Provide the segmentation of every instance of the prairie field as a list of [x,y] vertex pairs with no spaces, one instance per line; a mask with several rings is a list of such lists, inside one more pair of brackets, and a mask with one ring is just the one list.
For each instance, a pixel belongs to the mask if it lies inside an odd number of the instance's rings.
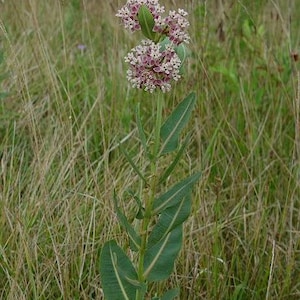
[[[123,57],[142,40],[142,35],[126,31],[115,14],[127,0],[1,0],[0,5],[0,299],[11,300],[104,299],[99,272],[99,256],[103,243],[113,238],[126,249],[129,239],[120,226],[114,209],[113,196],[115,192],[127,217],[135,219],[135,203],[131,193],[139,188],[139,177],[124,155],[121,146],[143,167],[142,152],[138,137],[135,109],[140,102],[142,120],[149,133],[155,122],[155,94],[132,88],[126,78],[127,66]],[[190,33],[189,55],[183,76],[164,97],[163,115],[167,116],[174,107],[193,90],[196,94],[196,107],[183,137],[190,135],[191,139],[179,164],[168,180],[168,184],[173,184],[197,171],[203,172],[200,181],[193,187],[192,213],[184,225],[184,242],[170,279],[150,286],[152,292],[179,286],[181,300],[197,300],[300,299],[300,8],[297,0],[159,0],[164,7],[174,9],[183,8],[189,13]]]

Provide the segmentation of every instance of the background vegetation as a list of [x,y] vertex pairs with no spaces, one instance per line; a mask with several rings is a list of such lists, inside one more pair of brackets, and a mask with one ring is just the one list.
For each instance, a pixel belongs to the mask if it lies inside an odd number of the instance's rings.
[[[112,196],[115,189],[129,215],[135,216],[130,191],[136,187],[138,179],[118,147],[119,141],[139,159],[134,111],[137,103],[141,100],[143,120],[150,125],[154,122],[153,95],[129,88],[126,79],[126,67],[123,58],[139,38],[125,31],[114,14],[126,1],[68,0],[1,0],[0,5],[0,251],[0,299],[102,299],[98,261],[102,244],[113,237],[125,246],[128,242],[119,227],[112,205]],[[165,114],[193,89],[197,94],[197,108],[189,129],[193,136],[192,142],[172,183],[197,170],[203,170],[202,180],[194,190],[192,215],[185,225],[185,242],[173,276],[165,285],[181,287],[181,299],[300,299],[300,80],[299,65],[300,11],[296,0],[242,0],[238,1],[160,0],[166,7],[186,8],[190,15],[191,55],[185,76],[165,98]],[[165,287],[153,286],[154,291]]]

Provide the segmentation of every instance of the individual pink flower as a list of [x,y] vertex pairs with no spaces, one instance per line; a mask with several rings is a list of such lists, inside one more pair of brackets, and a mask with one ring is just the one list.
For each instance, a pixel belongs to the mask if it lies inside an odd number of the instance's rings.
[[181,65],[181,61],[172,46],[169,44],[162,51],[160,44],[156,44],[150,40],[143,40],[141,45],[139,45],[131,50],[125,58],[125,61],[129,63],[130,67],[127,73],[127,78],[133,87],[143,89],[152,93],[156,89],[160,89],[164,92],[171,90],[171,81],[173,80],[177,81],[180,77],[179,70]]
[[116,15],[116,16],[121,18],[125,28],[129,29],[133,32],[141,29],[141,27],[138,21],[137,15],[140,7],[142,6],[140,5],[146,5],[152,14],[155,20],[157,18],[165,11],[163,6],[159,5],[158,0],[128,0],[126,4],[120,9]]

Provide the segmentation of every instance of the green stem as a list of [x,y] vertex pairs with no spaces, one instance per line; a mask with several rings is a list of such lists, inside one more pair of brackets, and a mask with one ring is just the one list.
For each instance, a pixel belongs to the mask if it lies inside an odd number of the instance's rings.
[[[147,248],[147,244],[149,232],[149,228],[152,220],[152,215],[153,203],[155,199],[157,188],[159,176],[158,175],[158,157],[160,145],[160,130],[162,122],[162,117],[163,97],[159,96],[157,102],[156,121],[154,131],[154,140],[152,152],[152,156],[150,166],[149,187],[145,189],[144,199],[144,203],[145,211],[143,221],[142,221],[140,233],[141,237],[141,246],[139,250],[138,275],[139,281],[144,284],[146,280],[144,277],[144,263],[145,253]],[[139,293],[136,298],[138,300],[142,300],[143,294]]]
[[162,113],[163,101],[163,97],[160,96],[157,103],[156,122],[155,127],[154,146],[153,153],[153,160],[157,161],[158,157],[157,156],[159,151],[160,141],[160,131],[162,120]]

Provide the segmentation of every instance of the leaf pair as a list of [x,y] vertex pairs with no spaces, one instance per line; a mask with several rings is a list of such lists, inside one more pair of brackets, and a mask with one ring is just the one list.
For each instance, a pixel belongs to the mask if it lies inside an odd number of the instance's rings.
[[[148,283],[163,280],[169,277],[173,269],[175,260],[181,248],[182,242],[182,238],[183,222],[188,218],[191,208],[191,198],[190,191],[195,182],[200,178],[200,173],[196,173],[188,178],[173,186],[170,190],[159,197],[154,202],[154,210],[155,214],[159,214],[159,218],[149,237],[144,260],[144,277]],[[106,298],[110,300],[135,299],[137,292],[144,294],[147,287],[143,283],[139,282],[135,268],[123,250],[117,245],[115,241],[108,241],[103,247],[100,258],[100,273],[103,288]],[[129,223],[126,217],[120,210],[117,204],[116,196],[114,199],[117,213],[121,225],[125,228],[129,235],[131,247],[136,250],[140,247],[140,238]],[[174,293],[169,293],[170,297]],[[174,298],[164,298],[168,300]]]
[[[120,247],[118,246],[116,242],[112,240],[106,243],[101,251],[100,264],[101,265],[100,272],[103,288],[106,299],[113,300],[135,300],[138,292],[142,299],[146,293],[146,284],[139,282],[137,274],[131,262]],[[178,288],[167,291],[160,299],[156,297],[152,299],[163,300],[171,300],[180,294]]]
[[[129,300],[136,299],[137,292],[144,296],[146,292],[146,284],[139,282],[137,273],[131,261],[120,247],[119,247],[113,239],[112,241],[106,242],[101,252],[100,261],[100,273],[103,289],[106,299],[113,300]],[[182,242],[182,223],[165,236],[162,240],[146,251],[144,265],[145,271],[144,275],[148,283],[161,280],[168,278],[173,270],[174,262],[180,250]],[[179,291],[174,289],[172,292],[166,293],[162,299],[173,299],[178,295]]]
[[[114,240],[113,240],[106,243],[103,248],[101,253],[100,262],[101,266],[100,273],[104,292],[107,299],[112,300],[135,300],[138,292],[142,298],[146,292],[146,284],[142,284],[138,281],[138,277],[136,272],[131,262]],[[171,300],[179,295],[179,289],[175,288],[168,291],[160,298],[156,297],[152,299],[163,300]]]
[[[168,191],[156,198],[153,204],[153,210],[152,215],[160,215],[159,219],[149,237],[149,247],[154,245],[168,234],[171,230],[185,221],[190,212],[191,200],[190,191],[195,183],[199,180],[201,173],[199,172],[183,180],[175,185]],[[121,225],[126,231],[129,237],[131,250],[138,251],[140,246],[141,241],[140,237],[136,232],[126,217],[119,208],[117,196],[114,193],[114,206],[119,221]]]

